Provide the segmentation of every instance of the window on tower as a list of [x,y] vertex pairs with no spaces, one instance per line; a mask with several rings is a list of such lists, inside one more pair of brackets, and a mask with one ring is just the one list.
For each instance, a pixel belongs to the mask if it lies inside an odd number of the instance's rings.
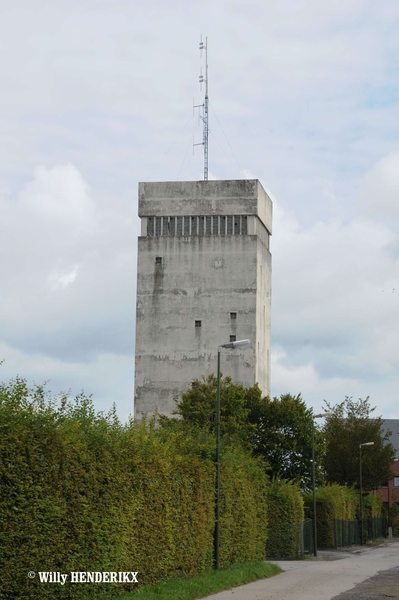
[[248,220],[246,215],[220,215],[222,216],[210,215],[204,216],[192,216],[148,217],[147,226],[147,235],[152,237],[155,236],[202,236],[247,235],[248,231]]
[[235,342],[236,340],[236,335],[230,335],[230,342]]
[[204,225],[205,217],[203,216],[199,216],[199,221],[198,226],[199,224],[199,229],[198,234],[201,236],[205,235],[204,234]]
[[195,320],[195,326],[196,328],[200,328],[202,324],[201,320]]
[[180,216],[178,216],[177,219],[177,231],[176,235],[179,236],[183,235],[182,234],[182,230],[183,224],[182,225],[183,218]]
[[190,217],[186,217],[188,216],[184,217],[184,236],[189,236],[190,234]]
[[220,235],[225,235],[226,231],[226,216],[221,216],[220,219]]

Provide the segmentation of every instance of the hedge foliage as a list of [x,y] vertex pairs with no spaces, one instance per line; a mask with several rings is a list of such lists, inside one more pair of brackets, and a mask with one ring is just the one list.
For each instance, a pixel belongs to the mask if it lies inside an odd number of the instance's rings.
[[[48,397],[42,386],[29,391],[25,380],[18,378],[9,384],[0,385],[0,597],[27,600],[77,599],[99,596],[105,592],[120,592],[134,588],[134,584],[69,584],[40,584],[37,577],[28,579],[28,571],[57,571],[68,574],[72,571],[138,571],[139,584],[154,583],[173,576],[198,574],[212,568],[214,519],[214,438],[177,425],[167,430],[157,427],[154,421],[121,425],[114,410],[107,414],[96,413],[90,399],[81,394],[73,402],[66,396]],[[264,558],[267,522],[266,476],[262,464],[239,449],[226,446],[222,449],[221,565]]]
[[300,555],[300,546],[299,523],[304,520],[304,503],[298,485],[291,482],[280,480],[273,480],[268,487],[268,515],[270,526],[268,530],[266,549],[266,556],[272,558],[292,558]]
[[373,517],[371,518],[380,517],[383,515],[383,505],[381,497],[372,493],[370,493],[363,498],[363,514],[364,518]]
[[[335,547],[334,534],[334,519],[347,520],[354,520],[356,517],[356,512],[358,501],[358,494],[351,488],[335,484],[317,488],[316,493],[317,536],[317,544],[319,548],[331,548]],[[313,496],[311,492],[304,495],[306,516],[313,519]]]

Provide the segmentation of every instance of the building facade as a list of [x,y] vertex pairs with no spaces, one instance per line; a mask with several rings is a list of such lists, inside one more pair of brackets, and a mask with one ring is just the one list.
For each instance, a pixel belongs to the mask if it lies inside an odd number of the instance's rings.
[[376,491],[381,498],[388,510],[388,514],[390,513],[390,509],[394,503],[399,507],[399,419],[384,419],[382,430],[384,434],[389,430],[392,434],[389,439],[389,440],[393,445],[396,451],[396,457],[395,462],[391,465],[393,476],[387,483]]
[[169,415],[175,408],[174,395],[180,395],[190,387],[193,380],[216,372],[217,350],[219,345],[239,339],[250,339],[250,345],[222,351],[222,372],[245,386],[253,386],[257,381],[264,394],[269,394],[270,369],[271,257],[269,243],[272,230],[272,202],[258,180],[139,183],[139,215],[141,219],[141,235],[138,241],[135,383],[135,418],[141,419],[144,413],[151,414],[157,409],[159,413]]

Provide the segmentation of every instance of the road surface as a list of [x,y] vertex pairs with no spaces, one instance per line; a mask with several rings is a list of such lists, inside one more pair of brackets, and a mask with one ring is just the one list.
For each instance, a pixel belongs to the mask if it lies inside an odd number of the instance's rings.
[[[320,552],[317,560],[308,559],[301,561],[271,561],[280,566],[285,572],[275,576],[208,596],[206,600],[364,600],[382,598],[399,598],[399,542],[395,541],[371,548],[365,548],[343,552]],[[381,573],[376,579],[376,583],[368,580],[379,573],[392,569],[391,573]],[[364,585],[374,586],[374,592],[365,591]],[[363,588],[352,589],[364,581]],[[383,595],[375,595],[376,590]]]

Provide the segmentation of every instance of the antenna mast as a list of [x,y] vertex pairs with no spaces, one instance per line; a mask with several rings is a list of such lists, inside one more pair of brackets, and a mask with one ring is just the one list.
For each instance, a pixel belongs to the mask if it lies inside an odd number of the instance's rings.
[[193,146],[199,145],[203,145],[204,149],[204,180],[208,181],[208,145],[209,131],[208,108],[208,72],[207,47],[208,45],[206,36],[205,41],[205,45],[202,41],[202,34],[199,46],[202,59],[202,51],[205,50],[205,78],[202,74],[202,69],[199,77],[200,87],[202,91],[202,83],[205,83],[205,98],[203,104],[194,106],[194,108],[203,108],[203,115],[199,117],[203,120],[203,140],[201,143],[193,144]]

